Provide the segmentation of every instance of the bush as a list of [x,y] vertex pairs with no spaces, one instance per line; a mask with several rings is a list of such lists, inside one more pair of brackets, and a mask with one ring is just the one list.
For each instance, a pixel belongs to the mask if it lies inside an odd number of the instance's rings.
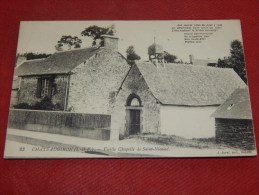
[[16,109],[33,109],[31,108],[32,106],[26,103],[21,103],[17,105],[12,106]]
[[50,98],[48,97],[43,98],[40,102],[35,103],[34,105],[30,105],[26,103],[21,103],[17,105],[14,106],[14,108],[19,109],[23,109],[40,110],[61,110],[61,108],[60,104],[53,104]]
[[39,102],[38,102],[34,105],[34,109],[37,110],[52,110],[54,106],[50,98],[46,97],[45,97]]

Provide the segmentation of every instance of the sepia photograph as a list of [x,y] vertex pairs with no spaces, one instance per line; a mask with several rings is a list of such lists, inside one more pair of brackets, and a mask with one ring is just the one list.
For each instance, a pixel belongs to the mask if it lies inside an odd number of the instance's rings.
[[180,157],[214,157],[253,156],[257,155],[245,62],[240,20],[193,20],[115,21],[21,21],[14,70],[4,156],[8,159],[59,158],[157,158]]

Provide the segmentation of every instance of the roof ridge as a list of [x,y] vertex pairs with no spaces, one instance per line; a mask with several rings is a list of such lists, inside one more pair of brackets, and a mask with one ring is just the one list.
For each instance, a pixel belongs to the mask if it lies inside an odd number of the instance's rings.
[[[165,68],[169,67],[169,68],[171,67],[167,65],[169,65],[180,66],[178,67],[183,66],[187,66],[192,68],[203,69],[213,69],[217,70],[215,69],[220,70],[235,70],[232,68],[225,68],[221,67],[205,66],[199,66],[190,64],[180,63],[165,63],[167,66]],[[140,61],[136,62],[136,64],[145,63],[153,63],[150,61]],[[161,69],[163,68],[165,67],[161,67]]]
[[83,48],[76,48],[69,50],[61,51],[57,51],[52,54],[52,55],[55,54],[61,53],[70,52],[76,51],[89,49],[93,48],[93,50],[97,50],[102,48],[98,47],[85,47]]
[[36,61],[44,60],[48,57],[44,58],[42,58],[36,59],[26,60],[21,63],[27,62],[31,62]]

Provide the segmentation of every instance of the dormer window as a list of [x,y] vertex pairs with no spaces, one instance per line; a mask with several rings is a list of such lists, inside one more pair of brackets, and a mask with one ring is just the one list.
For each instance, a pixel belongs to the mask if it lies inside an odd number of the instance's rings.
[[227,109],[227,110],[231,110],[234,105],[235,104],[230,104],[228,108]]

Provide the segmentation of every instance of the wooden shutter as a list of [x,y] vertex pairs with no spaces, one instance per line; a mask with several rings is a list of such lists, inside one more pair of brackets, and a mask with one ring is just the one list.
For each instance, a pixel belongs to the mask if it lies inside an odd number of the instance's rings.
[[37,83],[36,96],[37,98],[41,98],[42,84],[42,78],[38,78]]

